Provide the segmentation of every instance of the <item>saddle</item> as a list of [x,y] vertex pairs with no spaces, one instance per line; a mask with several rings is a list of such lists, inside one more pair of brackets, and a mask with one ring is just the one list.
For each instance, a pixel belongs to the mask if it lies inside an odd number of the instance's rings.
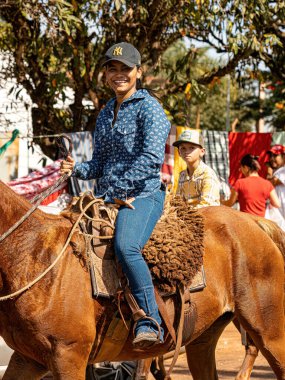
[[[205,279],[202,267],[203,245],[203,222],[200,216],[183,201],[179,199],[173,199],[167,205],[167,210],[157,225],[149,241],[142,252],[149,266],[154,282],[156,299],[166,332],[165,339],[170,348],[178,347],[190,340],[196,320],[195,305],[191,304],[190,295],[190,285],[198,272],[200,284],[193,286],[193,292],[205,288]],[[128,336],[128,329],[131,322],[124,317],[131,311],[134,322],[143,317],[144,313],[139,307],[126,284],[126,280],[115,259],[113,247],[113,238],[118,205],[105,204],[103,200],[94,198],[93,193],[85,193],[82,197],[74,201],[71,210],[73,215],[86,209],[84,217],[80,223],[81,232],[86,239],[86,249],[91,277],[93,296],[114,297],[118,306],[120,316],[116,313],[105,335],[108,342],[92,354],[99,361],[104,361],[106,347],[110,348],[110,344],[115,336],[116,344],[113,344],[112,350],[118,349],[118,354]],[[126,330],[123,340],[118,346],[118,331],[122,339],[122,330]],[[170,301],[174,296],[175,302]]]

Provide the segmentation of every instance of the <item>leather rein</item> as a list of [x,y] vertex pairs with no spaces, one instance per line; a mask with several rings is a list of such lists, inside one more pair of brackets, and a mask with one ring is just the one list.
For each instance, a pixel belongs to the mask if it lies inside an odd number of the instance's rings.
[[[22,288],[14,292],[4,296],[0,297],[0,302],[3,301],[14,298],[30,288],[47,274],[57,263],[62,256],[66,249],[72,237],[82,218],[85,217],[92,220],[97,221],[104,223],[110,227],[114,229],[109,215],[110,222],[100,218],[96,219],[90,218],[85,212],[94,204],[102,201],[102,200],[94,198],[83,208],[83,200],[86,194],[83,194],[80,200],[80,213],[76,221],[72,227],[69,233],[65,243],[61,251],[57,257],[51,265],[41,274],[32,281]],[[20,219],[3,234],[0,237],[0,243],[5,239],[23,223],[38,207],[43,200],[51,194],[64,182],[69,178],[70,174],[64,174],[51,186],[46,190],[32,199],[31,202],[36,202]],[[66,154],[71,153],[72,147],[72,142],[69,136],[65,135],[62,135],[62,138],[66,138],[69,142],[69,150],[63,147],[62,141],[58,140],[57,139],[57,143],[62,153]],[[114,236],[96,236],[96,238],[101,239],[109,239]]]
[[[85,217],[92,220],[97,221],[104,223],[110,227],[114,229],[113,225],[109,222],[101,218],[97,219],[93,219],[88,216],[86,212],[90,207],[96,203],[101,203],[102,201],[101,199],[93,198],[83,209],[82,201],[85,196],[83,193],[80,207],[80,213],[76,221],[73,225],[69,233],[65,243],[62,249],[57,257],[51,265],[42,273],[32,281],[25,286],[20,289],[19,290],[4,296],[0,297],[0,301],[5,301],[9,299],[12,299],[19,295],[30,288],[41,279],[55,266],[66,250],[71,239],[82,218]],[[9,234],[17,228],[35,209],[35,207],[31,208],[24,216],[26,218],[21,218],[13,227],[8,230]],[[100,235],[95,238],[101,239],[112,238],[112,236],[100,236]],[[9,235],[7,234],[2,240]],[[34,210],[31,213],[30,210]]]

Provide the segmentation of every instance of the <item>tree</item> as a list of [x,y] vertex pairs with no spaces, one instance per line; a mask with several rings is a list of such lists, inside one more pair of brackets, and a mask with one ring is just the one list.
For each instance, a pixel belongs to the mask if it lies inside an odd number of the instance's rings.
[[[177,70],[185,70],[189,75],[185,83],[174,77],[171,90],[171,97],[182,91],[191,94],[204,96],[200,86],[206,86],[222,76],[242,67],[243,62],[264,60],[277,78],[284,78],[284,37],[285,1],[274,2],[263,0],[246,1],[236,0],[227,1],[191,0],[99,0],[92,2],[85,0],[0,0],[0,50],[8,53],[8,62],[2,70],[2,77],[16,77],[18,84],[24,87],[36,106],[33,110],[33,128],[35,134],[51,134],[57,132],[93,129],[96,118],[101,107],[110,95],[105,85],[100,70],[103,54],[111,44],[124,40],[131,42],[142,52],[143,60],[146,72],[151,67],[157,76],[162,69],[163,55],[172,44],[183,37],[208,43],[221,53],[225,53],[227,57],[220,66],[212,67],[209,71],[205,71],[193,81],[189,64],[195,55],[195,49],[189,49]],[[71,106],[56,108],[59,101],[65,102],[70,93],[72,94]],[[40,140],[45,153],[51,154],[45,146],[45,140]]]
[[[146,80],[160,95],[160,99],[168,113],[169,117],[174,124],[179,125],[185,125],[190,127],[213,130],[225,130],[226,126],[226,109],[228,85],[228,79],[224,78],[214,77],[210,83],[206,85],[198,85],[199,78],[203,78],[207,73],[211,72],[217,64],[217,59],[208,54],[209,48],[195,48],[187,47],[184,41],[180,40],[170,46],[162,56],[162,60],[160,70],[158,75],[152,77],[151,73],[147,73]],[[242,119],[243,111],[236,108],[231,110],[231,120],[239,119],[239,130],[251,130],[251,127],[254,123],[254,118]],[[230,96],[233,104],[240,97],[248,96],[250,92],[240,86],[233,75],[231,79]]]
[[[285,126],[285,103],[284,99],[285,89],[285,83],[279,80],[275,81],[267,75],[261,74],[256,77],[254,72],[255,77],[248,80],[242,85],[250,89],[246,91],[234,102],[233,109],[242,111],[239,119],[241,123],[247,122],[251,120],[257,120],[261,118],[266,120],[267,124],[275,130],[280,131],[284,130]],[[263,100],[259,99],[257,89],[260,83],[264,84],[265,99]]]

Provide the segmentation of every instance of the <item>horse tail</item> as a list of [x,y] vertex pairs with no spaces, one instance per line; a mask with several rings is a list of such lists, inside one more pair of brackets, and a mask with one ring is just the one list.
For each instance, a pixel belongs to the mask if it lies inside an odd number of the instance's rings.
[[255,220],[258,225],[273,241],[277,246],[282,254],[285,262],[285,234],[281,228],[274,222],[270,220],[264,218],[258,217],[254,217]]

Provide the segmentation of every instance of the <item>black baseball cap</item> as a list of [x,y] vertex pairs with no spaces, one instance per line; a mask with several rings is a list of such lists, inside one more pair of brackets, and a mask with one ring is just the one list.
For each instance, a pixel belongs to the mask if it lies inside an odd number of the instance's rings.
[[110,47],[107,51],[105,55],[105,60],[103,64],[104,67],[108,62],[113,61],[117,61],[121,62],[130,67],[140,66],[141,64],[141,56],[139,52],[132,44],[124,42],[121,42]]

